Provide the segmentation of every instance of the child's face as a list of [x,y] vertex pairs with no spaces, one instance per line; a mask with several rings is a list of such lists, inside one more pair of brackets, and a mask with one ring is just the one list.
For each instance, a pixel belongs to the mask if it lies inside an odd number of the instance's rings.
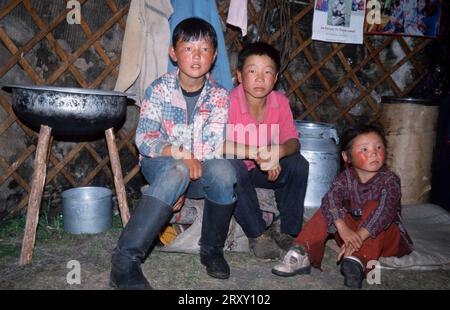
[[275,64],[269,56],[263,55],[250,55],[245,61],[242,71],[237,71],[237,76],[239,81],[243,86],[245,92],[248,97],[261,99],[266,97],[272,90],[277,80],[277,73]]
[[191,41],[183,41],[183,38],[180,38],[175,47],[171,46],[169,49],[169,54],[172,60],[177,63],[180,70],[180,79],[187,78],[193,79],[203,78],[209,71],[215,59],[217,53],[211,41],[203,38],[199,40]]
[[354,138],[351,150],[351,154],[349,157],[346,152],[341,152],[345,162],[352,165],[362,180],[364,179],[368,180],[372,176],[376,174],[384,164],[385,160],[385,146],[380,136],[374,132],[369,132],[371,133],[361,134]]

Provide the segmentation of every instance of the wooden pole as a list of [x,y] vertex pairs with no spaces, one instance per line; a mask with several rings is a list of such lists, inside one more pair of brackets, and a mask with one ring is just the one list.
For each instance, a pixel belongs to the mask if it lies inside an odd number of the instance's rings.
[[52,128],[45,125],[41,125],[34,164],[31,192],[29,197],[25,231],[22,244],[21,255],[19,261],[19,265],[25,265],[30,263],[32,259],[33,249],[35,242],[36,230],[39,216],[39,212],[46,176],[46,163]]
[[118,199],[119,206],[123,227],[125,227],[130,217],[129,209],[128,207],[125,188],[122,173],[120,161],[114,135],[113,128],[108,128],[105,132],[108,150],[112,169],[113,173],[114,181],[116,192]]

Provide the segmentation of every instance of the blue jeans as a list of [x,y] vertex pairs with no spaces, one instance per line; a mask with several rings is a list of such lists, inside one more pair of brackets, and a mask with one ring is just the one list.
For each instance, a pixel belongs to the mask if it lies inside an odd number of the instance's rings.
[[282,158],[280,162],[282,169],[278,179],[274,182],[267,181],[267,173],[260,170],[258,166],[249,171],[243,160],[230,160],[230,162],[236,170],[237,178],[236,190],[237,202],[234,213],[235,218],[242,228],[247,237],[251,238],[255,238],[261,235],[266,229],[266,225],[259,204],[256,192],[256,188],[273,189],[280,214],[281,232],[295,236],[300,232],[303,223],[304,201],[306,191],[309,168],[309,162],[299,153]]
[[162,157],[150,158],[146,157],[141,162],[141,171],[150,186],[145,190],[144,195],[152,196],[172,206],[182,194],[186,194],[186,198],[192,198],[196,199],[205,198],[217,204],[221,204],[225,205],[234,203],[235,199],[234,190],[234,186],[236,182],[236,175],[233,166],[226,159],[213,159],[202,162],[202,177],[194,181],[190,180],[188,168],[181,160],[177,160],[171,157]]

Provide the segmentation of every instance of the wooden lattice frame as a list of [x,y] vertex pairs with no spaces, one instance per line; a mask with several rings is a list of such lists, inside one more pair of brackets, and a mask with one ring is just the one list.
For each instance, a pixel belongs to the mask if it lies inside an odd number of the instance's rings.
[[[264,39],[272,43],[277,42],[284,31],[292,31],[295,41],[294,48],[290,53],[290,59],[303,56],[311,67],[300,80],[295,80],[292,68],[288,67],[282,74],[287,83],[286,96],[294,95],[301,114],[298,119],[308,118],[317,121],[322,121],[317,112],[318,108],[324,106],[328,98],[339,111],[330,122],[335,122],[344,117],[346,122],[354,122],[349,112],[356,104],[366,101],[372,114],[372,121],[379,116],[379,105],[370,93],[384,81],[396,96],[405,96],[415,87],[425,74],[425,67],[414,58],[430,43],[431,39],[424,39],[412,50],[403,37],[384,37],[384,42],[375,48],[372,35],[365,35],[363,43],[368,56],[360,63],[353,65],[348,61],[343,52],[344,44],[331,44],[331,53],[316,61],[311,47],[312,39],[301,34],[295,25],[313,12],[313,3],[303,7],[292,19],[287,29],[279,29]],[[18,5],[23,6],[39,29],[39,33],[23,46],[16,46],[4,29],[0,28],[0,41],[11,53],[10,59],[0,69],[0,79],[17,64],[23,69],[36,85],[53,85],[64,72],[70,72],[80,86],[84,88],[97,88],[110,75],[117,79],[120,54],[111,59],[106,53],[99,40],[111,27],[118,23],[121,30],[125,29],[125,16],[129,9],[129,3],[118,9],[114,0],[104,0],[114,15],[93,34],[84,18],[79,25],[88,38],[74,53],[68,53],[59,44],[51,32],[64,21],[69,10],[62,11],[60,15],[48,24],[39,16],[29,0],[12,0],[0,11],[0,19],[6,16]],[[46,184],[50,183],[58,173],[64,177],[72,187],[88,185],[101,170],[111,178],[111,172],[107,166],[109,159],[100,156],[91,143],[83,142],[78,144],[60,161],[51,149],[48,157],[54,167],[48,172]],[[63,64],[44,81],[30,64],[23,56],[45,38],[56,55],[62,60]],[[90,83],[86,81],[74,63],[91,45],[107,67]],[[35,144],[28,146],[12,164],[0,156],[0,166],[4,171],[0,178],[0,185],[11,177],[29,194],[30,186],[16,170],[36,151]],[[74,178],[65,168],[83,149],[90,153],[97,165],[79,183]],[[37,134],[25,126],[16,118],[6,97],[0,95],[0,106],[9,115],[0,125],[0,136],[16,122],[29,137],[36,141]],[[392,74],[408,61],[413,65],[418,77],[412,84],[402,90],[392,78]],[[389,68],[381,62],[380,53],[397,40],[406,56]],[[340,78],[337,83],[330,83],[320,69],[336,56],[345,71],[345,75]],[[137,157],[137,151],[133,144],[135,127],[127,132],[122,128],[116,136],[118,150],[126,148]],[[367,65],[374,63],[382,73],[381,77],[370,85],[365,85],[356,74]],[[323,95],[317,100],[308,99],[301,88],[312,77],[317,77],[323,88]],[[348,81],[353,82],[360,94],[349,103],[343,104],[336,95],[336,91]],[[228,27],[226,44],[229,48],[234,47],[239,51],[242,47],[240,33],[233,28]],[[253,2],[248,1],[249,25],[259,25],[261,16]],[[217,1],[220,16],[225,23],[230,0]],[[137,164],[123,176],[126,185],[140,171]],[[27,193],[10,213],[15,214],[26,206],[28,199]],[[90,0],[80,0],[81,5]]]
[[[66,16],[69,10],[65,10],[54,20],[50,24],[46,24],[33,7],[29,0],[13,0],[0,12],[0,20],[18,5],[22,4],[40,30],[34,38],[21,47],[17,47],[3,29],[0,26],[0,39],[13,55],[6,64],[0,68],[0,78],[18,63],[36,85],[53,85],[67,69],[82,88],[97,88],[110,74],[117,79],[118,73],[118,66],[120,62],[120,55],[116,55],[114,59],[110,59],[98,39],[117,23],[125,30],[125,21],[123,17],[128,13],[130,3],[119,9],[113,0],[104,0],[113,13],[112,17],[93,34],[86,21],[82,18],[80,26],[88,38],[74,53],[69,54],[60,46],[51,32],[61,23],[66,21]],[[51,149],[48,157],[54,167],[47,173],[46,184],[50,183],[57,174],[62,174],[71,186],[84,186],[90,183],[102,169],[108,177],[112,178],[111,170],[107,166],[109,158],[102,158],[91,144],[87,142],[80,142],[60,161]],[[46,80],[42,80],[25,58],[21,58],[45,37],[54,51],[64,63]],[[28,193],[20,201],[14,209],[10,212],[9,216],[14,215],[27,205],[30,191],[30,186],[16,171],[35,150],[36,146],[31,144],[14,163],[8,164],[6,160],[0,156],[0,164],[4,172],[0,179],[1,184],[11,177]],[[73,63],[92,45],[106,66],[99,76],[90,83],[86,82],[81,73]],[[76,182],[74,178],[65,168],[84,148],[97,163],[96,167],[83,178],[80,182]],[[24,125],[17,119],[5,97],[0,96],[0,106],[10,115],[0,126],[0,135],[4,133],[13,123],[17,123],[27,135],[36,141],[37,134]],[[119,151],[126,146],[136,157],[137,151],[131,141],[133,141],[135,128],[126,133],[123,128],[118,132],[117,147]],[[135,166],[128,174],[124,176],[124,181],[128,182],[139,170]],[[81,0],[79,4],[83,5],[87,0]]]
[[[296,48],[290,52],[290,59],[305,57],[311,68],[300,80],[295,81],[289,67],[282,73],[288,84],[286,96],[293,94],[298,98],[296,103],[303,112],[299,115],[299,119],[311,118],[316,121],[322,121],[314,111],[329,98],[340,112],[329,121],[333,124],[343,117],[349,122],[353,122],[352,116],[348,112],[357,104],[366,99],[372,112],[371,120],[377,119],[380,115],[379,106],[376,101],[370,94],[377,86],[386,81],[395,96],[402,97],[408,94],[418,84],[425,74],[425,68],[414,57],[422,52],[432,40],[423,38],[421,43],[412,50],[402,36],[390,37],[384,37],[384,43],[375,48],[372,42],[374,35],[364,35],[364,43],[368,56],[360,63],[353,67],[341,50],[347,45],[331,43],[332,51],[319,61],[314,60],[310,46],[313,41],[310,36],[306,38],[302,36],[295,25],[313,11],[314,6],[313,1],[292,17],[291,23],[287,25],[288,29],[279,29],[268,38],[262,38],[271,43],[277,42],[284,31],[293,31],[296,44]],[[418,76],[415,81],[402,90],[390,76],[406,62],[411,62]],[[345,70],[346,74],[340,78],[332,87],[321,71],[322,67],[334,57],[337,57]],[[380,53],[396,41],[399,43],[405,55],[401,60],[388,69],[380,60]],[[323,87],[324,93],[319,99],[313,102],[304,95],[300,88],[311,76],[316,76],[320,81]],[[368,87],[357,77],[357,73],[373,61],[383,74],[377,81]],[[356,85],[360,95],[345,105],[337,98],[336,91],[350,80]],[[249,24],[259,25],[262,14],[256,11],[255,7],[250,0],[248,7],[249,19]],[[238,32],[234,32],[227,43],[228,46],[235,45],[239,51],[242,47]],[[226,12],[230,1],[225,1],[218,7],[222,18],[226,21]]]

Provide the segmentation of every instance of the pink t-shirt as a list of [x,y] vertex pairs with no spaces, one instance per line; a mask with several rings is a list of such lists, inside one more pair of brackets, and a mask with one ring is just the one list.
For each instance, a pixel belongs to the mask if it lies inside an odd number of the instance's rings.
[[[242,144],[256,146],[263,146],[275,144],[282,144],[291,138],[298,139],[299,135],[295,125],[287,97],[277,91],[273,91],[269,93],[266,99],[266,108],[263,121],[259,122],[250,114],[243,87],[240,85],[230,92],[230,104],[227,129],[227,139]],[[250,160],[244,160],[249,170],[255,168],[255,163]]]

